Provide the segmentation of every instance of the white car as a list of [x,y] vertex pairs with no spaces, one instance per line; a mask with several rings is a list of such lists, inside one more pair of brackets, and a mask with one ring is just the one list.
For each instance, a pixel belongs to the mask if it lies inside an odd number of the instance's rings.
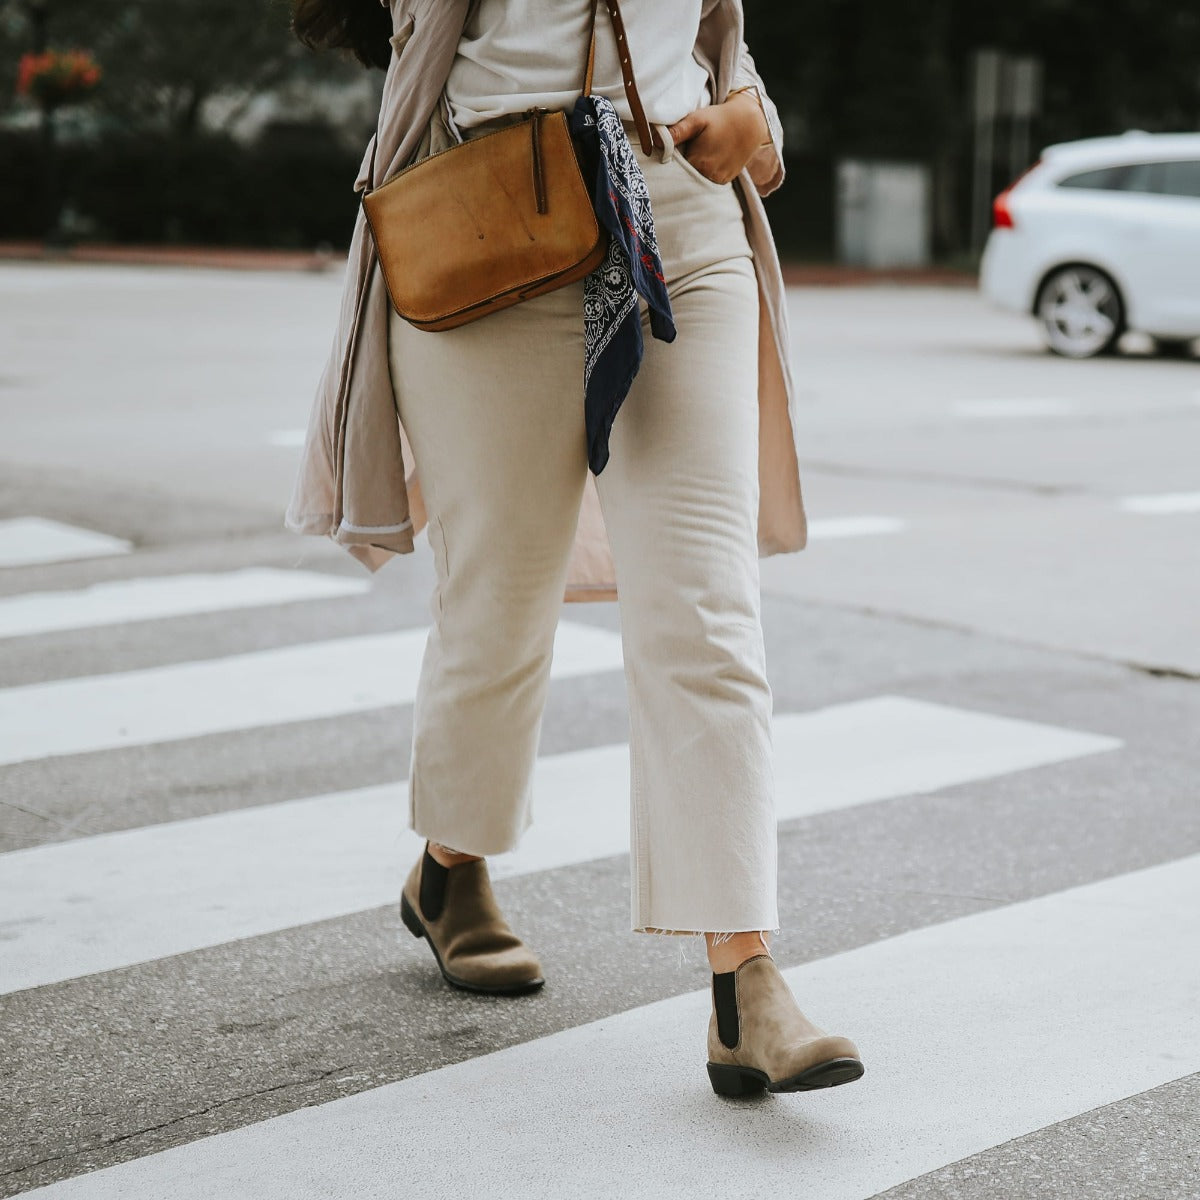
[[1165,352],[1182,349],[1200,335],[1200,134],[1134,134],[1051,145],[1033,167],[994,200],[994,223],[981,264],[980,286],[985,296],[1000,306],[1037,316],[1050,349],[1068,357],[1085,358],[1111,350],[1126,329],[1151,335]]

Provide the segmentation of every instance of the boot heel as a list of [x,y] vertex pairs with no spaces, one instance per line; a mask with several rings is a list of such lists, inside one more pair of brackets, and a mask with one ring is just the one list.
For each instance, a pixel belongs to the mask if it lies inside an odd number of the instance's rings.
[[735,1097],[750,1095],[762,1091],[765,1085],[762,1081],[739,1068],[709,1062],[706,1066],[711,1084],[715,1093],[722,1096]]
[[404,924],[415,938],[424,938],[426,934],[408,900],[406,895],[402,895],[400,908],[402,920]]

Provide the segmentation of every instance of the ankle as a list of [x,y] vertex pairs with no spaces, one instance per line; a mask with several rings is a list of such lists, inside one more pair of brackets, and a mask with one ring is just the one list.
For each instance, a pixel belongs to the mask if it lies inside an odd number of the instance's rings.
[[449,867],[472,861],[480,861],[483,857],[468,854],[449,848],[439,843],[428,841],[428,850],[432,858],[442,866]]
[[735,970],[744,962],[753,957],[765,953],[770,954],[768,936],[765,931],[744,931],[728,934],[705,933],[710,967],[714,973],[724,973]]

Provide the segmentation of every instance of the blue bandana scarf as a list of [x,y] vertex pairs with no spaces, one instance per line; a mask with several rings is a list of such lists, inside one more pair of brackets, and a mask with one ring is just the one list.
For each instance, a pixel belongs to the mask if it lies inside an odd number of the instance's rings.
[[599,476],[609,458],[609,434],[619,408],[628,393],[640,367],[644,350],[638,296],[647,302],[652,336],[669,343],[677,336],[655,236],[649,195],[645,179],[622,123],[612,104],[601,96],[580,96],[569,119],[599,222],[610,236],[605,260],[584,278],[584,372],[585,418],[589,466]]

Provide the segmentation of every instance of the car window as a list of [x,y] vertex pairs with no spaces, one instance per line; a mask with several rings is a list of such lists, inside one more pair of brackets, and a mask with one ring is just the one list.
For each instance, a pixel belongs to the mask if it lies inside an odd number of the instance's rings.
[[1058,182],[1058,187],[1190,197],[1200,198],[1200,160],[1174,160],[1119,164],[1091,170],[1066,177]]
[[1162,181],[1159,190],[1167,195],[1200,198],[1200,160],[1196,161],[1179,160],[1162,164]]
[[1058,187],[1102,190],[1121,190],[1123,186],[1122,180],[1129,167],[1122,164],[1095,169],[1069,176],[1059,181]]
[[1163,164],[1156,162],[1142,162],[1129,165],[1123,177],[1121,184],[1122,190],[1140,193],[1157,193],[1162,191],[1161,185]]

